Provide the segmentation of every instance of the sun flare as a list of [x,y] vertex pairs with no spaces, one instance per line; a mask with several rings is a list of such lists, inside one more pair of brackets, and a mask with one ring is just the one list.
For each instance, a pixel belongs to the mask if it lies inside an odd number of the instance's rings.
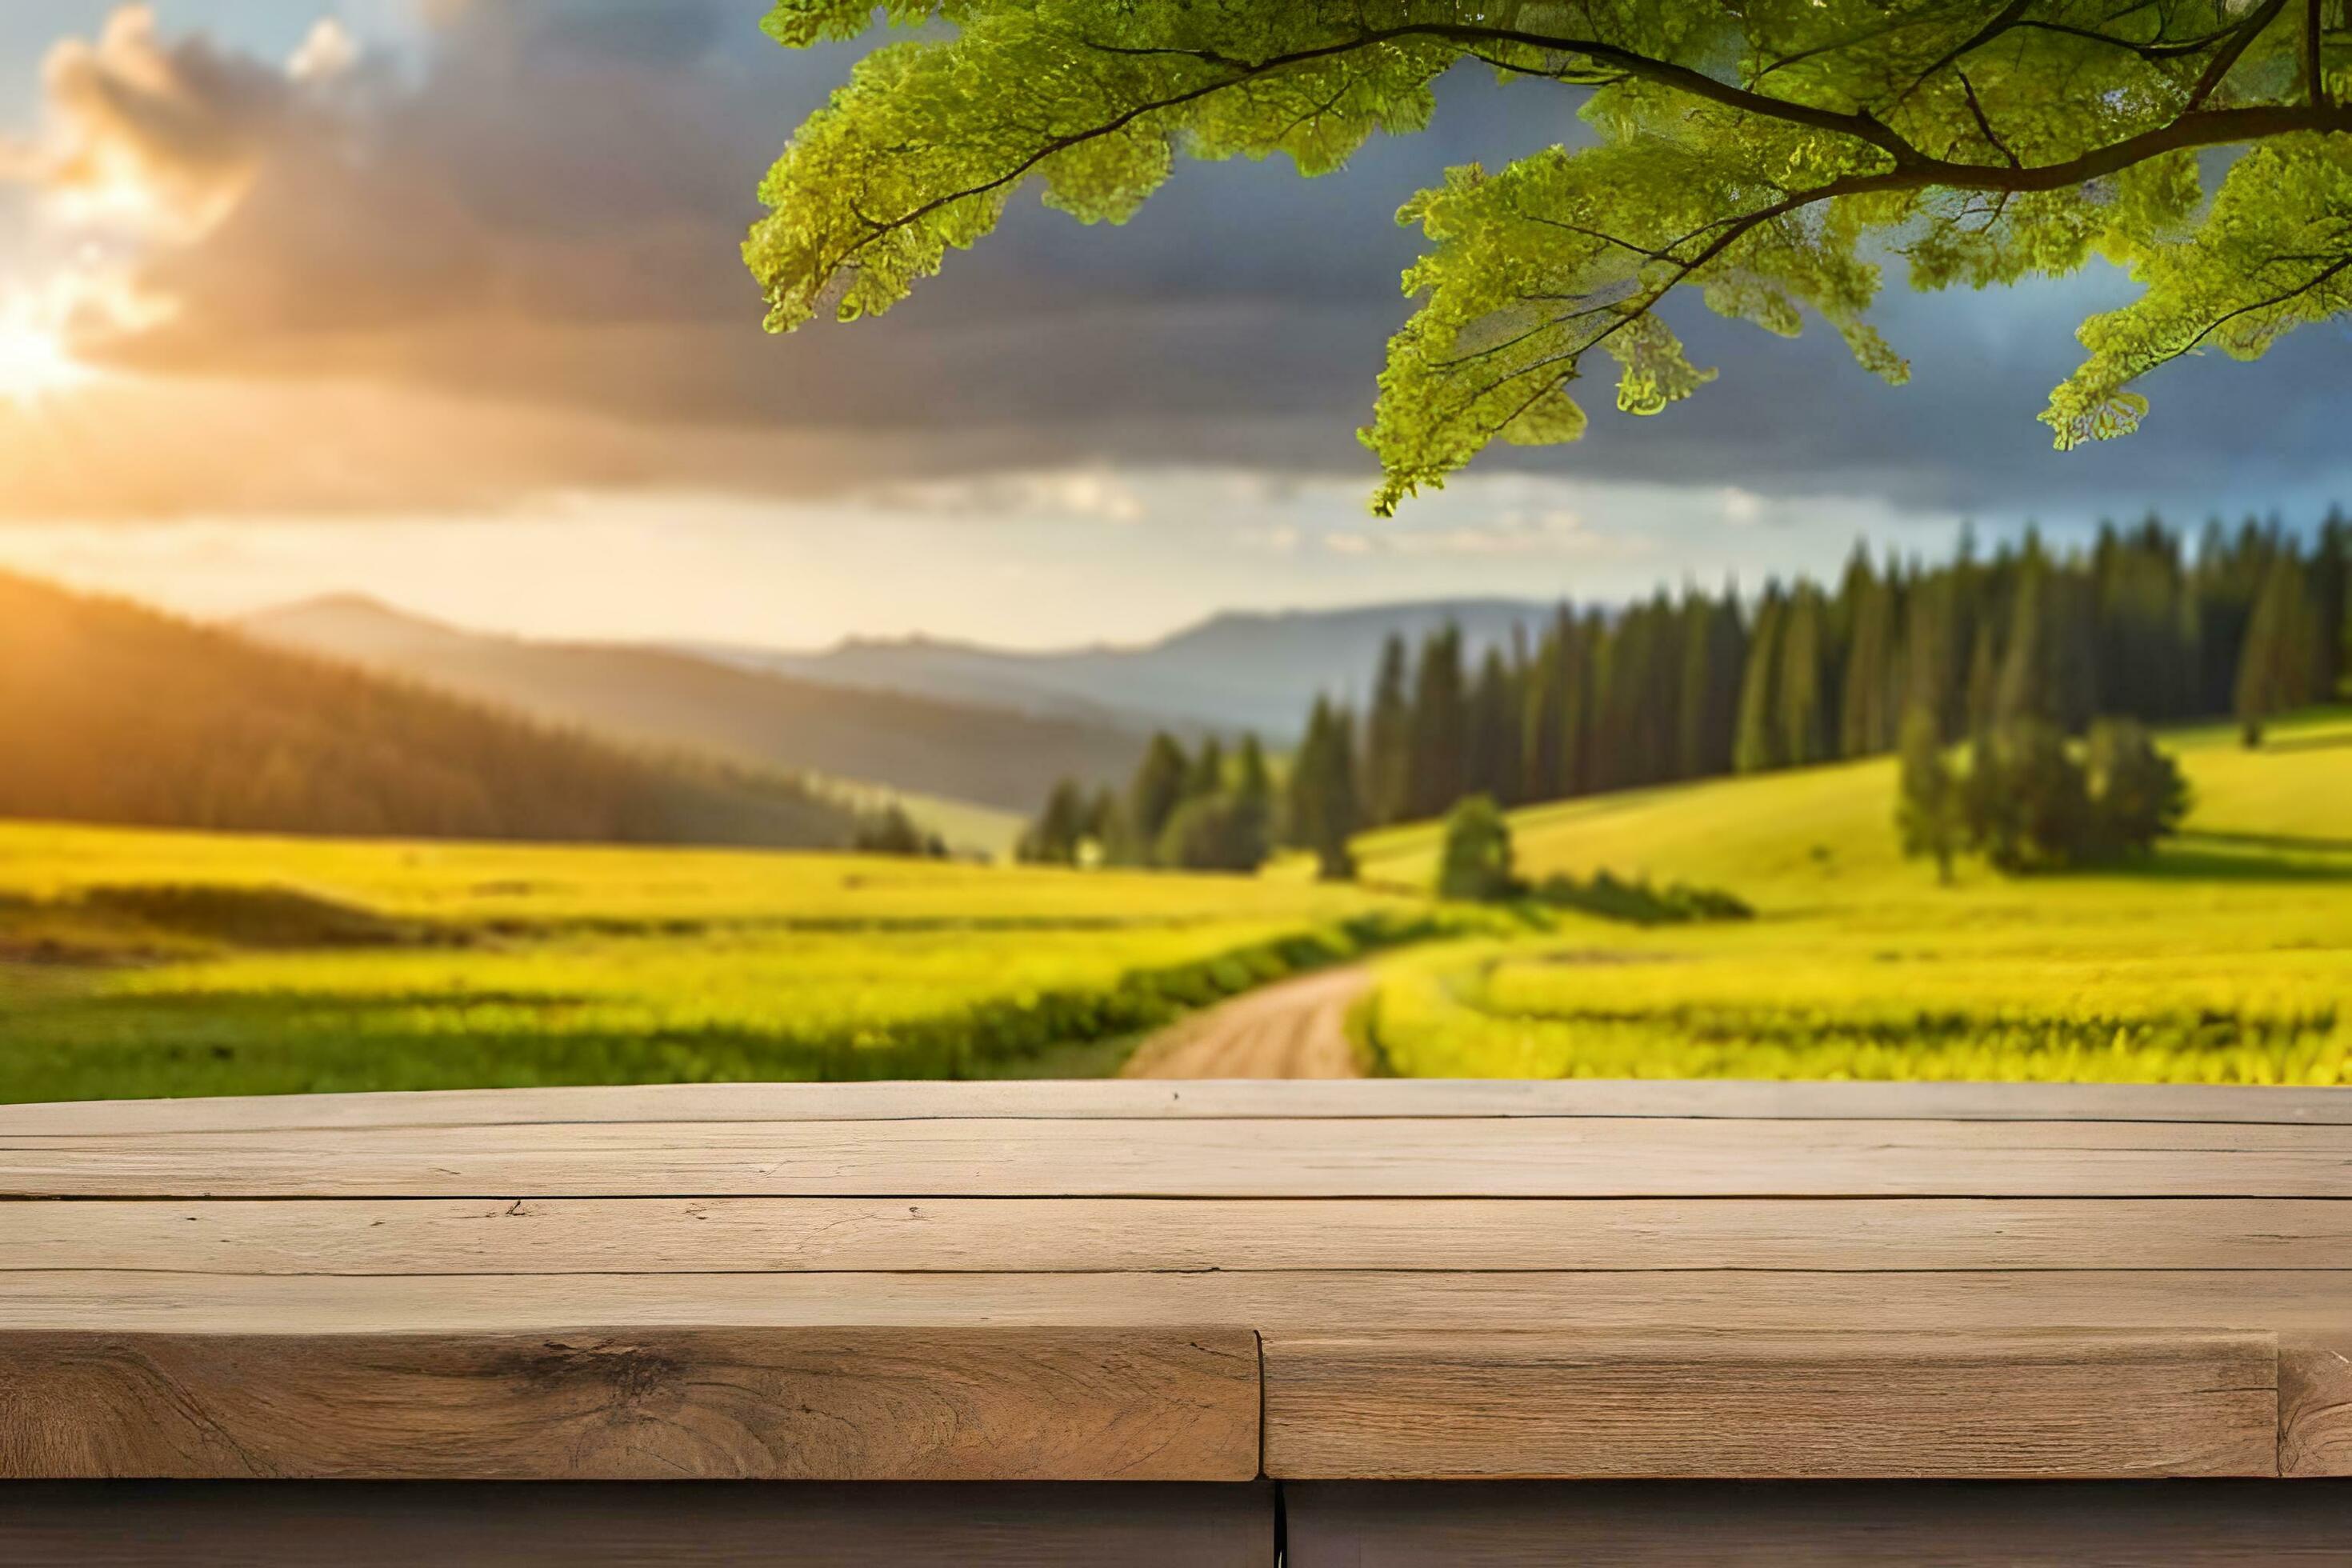
[[27,405],[83,378],[87,372],[72,355],[59,331],[37,322],[0,315],[0,404]]

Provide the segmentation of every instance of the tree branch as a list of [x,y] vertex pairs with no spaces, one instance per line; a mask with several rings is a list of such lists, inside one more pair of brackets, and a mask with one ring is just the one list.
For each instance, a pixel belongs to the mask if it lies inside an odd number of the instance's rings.
[[2032,0],[2012,1],[1969,37],[1949,49],[1914,79],[1896,99],[1897,107],[1928,79],[2011,28],[2029,7]]
[[2195,113],[2218,88],[2244,52],[2283,9],[2286,0],[2265,0],[2262,5],[2236,26],[2233,35],[2200,77],[2184,106],[2185,112]]
[[2336,106],[2260,105],[2189,113],[2161,126],[2054,163],[2012,168],[1927,160],[1898,169],[1916,187],[1936,186],[2024,194],[2057,190],[2104,178],[2165,153],[2260,141],[2299,132],[2352,132],[2352,113]]
[[[1869,112],[1823,110],[1775,98],[1595,40],[1571,39],[1510,29],[1430,23],[1373,31],[1252,62],[1198,49],[1125,47],[1079,40],[1085,47],[1110,54],[1189,57],[1226,72],[1216,79],[1131,106],[1094,126],[1049,138],[1003,172],[978,183],[927,200],[894,218],[874,222],[825,272],[845,267],[862,246],[961,200],[984,195],[1020,181],[1054,154],[1118,132],[1145,116],[1185,105],[1276,71],[1392,42],[1428,37],[1460,44],[1512,44],[1604,60],[1619,71],[1675,88],[1712,102],[1792,123],[1851,136],[1886,153],[1895,166],[1884,172],[1839,179],[1792,195],[1759,212],[1706,226],[1727,229],[1677,272],[1677,284],[1759,223],[1812,204],[1847,195],[1942,187],[2016,195],[2060,190],[2108,176],[2165,153],[2255,141],[2302,132],[2352,132],[2352,114],[2328,101],[2190,110],[2162,125],[2054,163],[2025,166],[1989,134],[2007,161],[1998,165],[1929,156]],[[2268,0],[2242,20],[2191,91],[2192,104],[2210,95],[2254,39],[2284,8],[2287,0]]]
[[1996,132],[1965,69],[1957,73],[1963,89],[1966,102],[1983,137],[1998,152],[2002,154],[2012,168],[2021,167],[2021,160]]
[[2329,96],[2324,71],[2322,16],[2324,0],[2305,0],[2301,51],[2306,100],[2313,108],[2325,109],[2329,104]]
[[2023,19],[2015,24],[2017,29],[2042,31],[2112,47],[2136,55],[2150,62],[2198,55],[2235,36],[2239,29],[2237,24],[2195,38],[2165,41],[2161,37],[2141,43],[2084,27],[2041,19]]
[[[1707,226],[1723,230],[1688,258],[1675,258],[1673,275],[1621,305],[1611,322],[1571,350],[1515,374],[1532,374],[1563,362],[1570,363],[1653,310],[1675,289],[1686,283],[1743,237],[1766,224],[1820,203],[1842,197],[1939,186],[1991,190],[2005,197],[2021,192],[2059,189],[2108,174],[2162,153],[2309,129],[2352,132],[2352,112],[2290,107],[2210,110],[2061,163],[2006,170],[1935,163],[1846,177],[1790,195],[1759,208]],[[2211,323],[2167,358],[2185,353],[2231,318],[2298,298],[2352,265],[2348,255],[2291,291],[2238,309]],[[1939,168],[1990,176],[1971,185],[1938,173]]]
[[1779,98],[1721,80],[1692,68],[1646,56],[1604,40],[1562,37],[1514,28],[1431,22],[1366,30],[1333,43],[1250,61],[1208,50],[1169,47],[1124,47],[1087,41],[1087,47],[1116,55],[1187,57],[1235,71],[1237,79],[1362,48],[1420,38],[1458,44],[1467,48],[1509,45],[1583,57],[1622,72],[1728,107],[1791,123],[1852,136],[1900,159],[1916,153],[1910,143],[1875,116],[1864,111],[1826,110]]
[[2204,340],[2232,321],[2254,312],[2287,304],[2315,289],[2352,267],[2352,253],[2339,258],[2300,284],[2263,299],[2238,306],[2211,320],[2187,341],[2158,356],[2151,363],[2133,373],[2132,380],[2193,351]]

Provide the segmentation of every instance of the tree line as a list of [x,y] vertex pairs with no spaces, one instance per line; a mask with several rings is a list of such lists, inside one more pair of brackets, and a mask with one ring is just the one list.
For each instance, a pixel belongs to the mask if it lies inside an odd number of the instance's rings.
[[[2209,524],[2195,542],[2154,517],[2131,529],[2105,525],[2085,547],[2055,549],[2034,531],[1984,555],[1969,531],[1945,563],[1874,559],[1859,545],[1835,584],[1772,580],[1757,595],[1689,588],[1612,609],[1563,604],[1542,631],[1473,654],[1456,628],[1440,628],[1413,647],[1394,637],[1383,647],[1362,708],[1327,696],[1317,700],[1278,792],[1254,737],[1244,743],[1247,770],[1231,769],[1213,740],[1194,757],[1171,735],[1157,735],[1125,793],[1061,784],[1023,848],[1029,858],[1205,868],[1254,866],[1276,844],[1315,851],[1326,876],[1350,875],[1347,840],[1361,829],[1442,816],[1462,799],[1486,795],[1505,807],[1653,784],[1893,752],[1912,716],[1918,742],[1947,745],[2034,724],[2075,737],[2106,716],[2158,724],[2233,717],[2251,745],[2273,716],[2337,693],[2352,668],[2352,522],[2335,511],[2306,540],[2273,523]],[[1171,837],[1166,828],[1179,805],[1211,800],[1200,812],[1247,820],[1247,832]]]
[[1073,779],[1059,783],[1017,847],[1018,858],[1041,863],[1154,866],[1201,870],[1250,871],[1264,862],[1275,846],[1277,814],[1271,772],[1256,737],[1244,735],[1231,759],[1214,735],[1190,751],[1174,736],[1163,731],[1154,735],[1125,794],[1106,787],[1090,793]]

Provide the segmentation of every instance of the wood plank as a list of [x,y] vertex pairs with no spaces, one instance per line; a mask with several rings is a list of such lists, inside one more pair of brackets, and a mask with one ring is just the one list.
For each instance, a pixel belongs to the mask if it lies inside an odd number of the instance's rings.
[[1255,1337],[1244,1330],[1155,1332],[1095,1330],[675,1329],[476,1334],[125,1334],[100,1331],[0,1331],[0,1478],[45,1479],[279,1478],[385,1479],[1241,1480],[1258,1473],[1258,1364]]
[[849,1121],[1007,1118],[1031,1119],[1631,1117],[1831,1120],[2097,1121],[2352,1124],[2352,1089],[2197,1085],[1839,1082],[1707,1080],[1476,1080],[1372,1079],[1344,1082],[1073,1080],[1026,1082],[737,1083],[617,1086],[0,1105],[0,1136],[143,1136],[158,1133],[629,1121]]
[[1053,1274],[583,1274],[405,1278],[211,1276],[72,1271],[0,1273],[0,1328],[214,1334],[266,1331],[323,1333],[555,1331],[577,1325],[586,1301],[606,1327],[961,1327],[1186,1328],[1202,1325],[1309,1333],[1424,1329],[1509,1330],[1564,1324],[1596,1331],[1679,1329],[1732,1333],[1780,1330],[1911,1331],[2140,1328],[2258,1331],[2319,1335],[2352,1333],[2352,1272],[2301,1269],[1890,1273],[1758,1271],[1548,1273],[1353,1271]]
[[2352,1197],[2352,1127],[2153,1123],[1493,1119],[1076,1121],[946,1120],[880,1122],[645,1123],[158,1134],[132,1140],[0,1136],[0,1195],[155,1197],[826,1195],[847,1196],[2044,1196]]
[[957,1568],[1262,1568],[1274,1562],[1275,1498],[1270,1484],[904,1484],[732,1487],[675,1483],[610,1483],[589,1487],[503,1483],[0,1483],[0,1560],[19,1568],[148,1568],[162,1563],[203,1568],[871,1568],[879,1563]]
[[2340,1568],[2352,1533],[2352,1489],[2249,1480],[1993,1483],[1832,1482],[1791,1486],[1692,1482],[1551,1483],[1300,1483],[1284,1488],[1290,1568],[1558,1568],[1568,1563],[1609,1564],[1611,1568],[1754,1568],[1762,1563],[1846,1568],[2235,1568],[2292,1564]]
[[61,1200],[0,1204],[0,1269],[109,1269],[298,1275],[869,1271],[1056,1272],[1333,1269],[1837,1269],[2352,1268],[2352,1203],[2294,1199],[1876,1199],[1303,1200],[714,1198],[632,1199]]
[[2352,1331],[2337,1334],[2284,1337],[2280,1348],[2280,1466],[2282,1475],[2299,1478],[2352,1477]]
[[1861,1479],[1910,1477],[2003,1479],[2276,1475],[2279,1402],[2275,1339],[2261,1333],[1760,1333],[1727,1337],[1525,1331],[1332,1336],[1271,1334],[1265,1336],[1265,1466],[1272,1478],[1458,1479],[1568,1478]]

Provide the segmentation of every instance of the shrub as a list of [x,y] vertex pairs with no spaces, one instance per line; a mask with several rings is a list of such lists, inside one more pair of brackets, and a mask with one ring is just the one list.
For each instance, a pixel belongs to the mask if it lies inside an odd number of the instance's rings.
[[1675,883],[1660,889],[1646,880],[1627,883],[1603,868],[1585,883],[1561,873],[1548,877],[1535,890],[1535,896],[1548,906],[1572,909],[1605,919],[1643,925],[1748,920],[1753,917],[1753,908],[1728,891]]
[[2016,719],[1979,738],[1963,793],[1969,839],[1997,868],[2012,873],[2064,867],[2081,858],[2091,839],[2092,815],[2086,779],[2056,725],[2040,718]]
[[1436,890],[1441,898],[1482,901],[1507,900],[1519,890],[1514,876],[1513,847],[1507,824],[1492,798],[1480,794],[1459,802],[1447,817]]
[[2128,719],[2101,720],[2091,730],[2087,745],[2087,784],[2100,840],[2093,848],[2101,859],[2148,852],[2159,837],[2175,832],[2191,804],[2189,788],[2175,761],[2158,750],[2146,726]]
[[[2048,721],[2028,718],[2011,721],[1977,739],[1968,773],[1958,788],[1967,841],[1998,869],[2012,874],[2104,863],[2150,849],[2158,838],[2175,831],[2189,807],[2188,789],[2174,761],[2158,750],[2145,728],[2128,720],[2104,720],[2094,725],[2084,760],[2078,760],[2061,731]],[[1915,770],[1906,755],[1903,816],[1908,847],[1913,817],[1924,808],[1912,798],[1928,789],[1924,761]]]

